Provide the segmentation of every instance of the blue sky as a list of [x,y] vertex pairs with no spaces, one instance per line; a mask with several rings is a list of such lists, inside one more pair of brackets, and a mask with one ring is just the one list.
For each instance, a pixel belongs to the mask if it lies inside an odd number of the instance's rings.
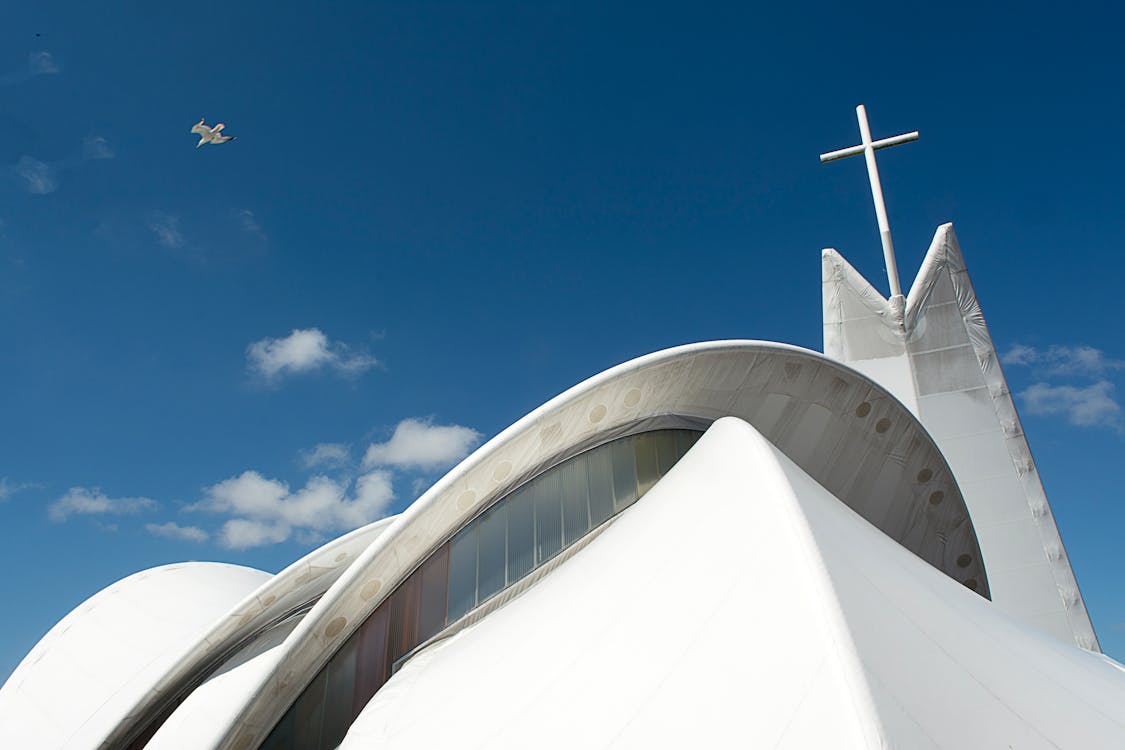
[[[879,154],[903,283],[911,281],[936,226],[953,220],[998,348],[1012,353],[1006,369],[1060,528],[1105,651],[1125,660],[1124,499],[1119,479],[1125,349],[1119,330],[1120,282],[1110,263],[1125,237],[1121,81],[1120,12],[1070,4],[1066,14],[1023,6],[1018,15],[973,4],[869,14],[814,5],[752,9],[743,4],[471,3],[232,3],[203,14],[194,5],[48,2],[12,5],[0,30],[0,514],[1,679],[52,624],[92,593],[136,570],[183,559],[222,560],[275,570],[364,517],[400,510],[460,455],[563,389],[613,364],[669,345],[728,337],[773,339],[820,349],[820,250],[835,247],[882,289],[886,282],[864,168],[859,159],[821,166],[817,154],[857,142],[854,105],[866,103],[876,139],[918,128],[921,141]],[[196,150],[189,128],[204,116],[240,139]]]

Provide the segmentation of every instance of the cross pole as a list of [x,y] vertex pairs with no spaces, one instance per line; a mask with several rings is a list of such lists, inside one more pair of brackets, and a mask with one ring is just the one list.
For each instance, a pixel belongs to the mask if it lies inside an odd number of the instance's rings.
[[876,150],[918,140],[920,134],[916,131],[876,141],[872,141],[865,108],[861,103],[856,109],[862,142],[858,145],[826,153],[820,155],[820,162],[824,163],[860,154],[865,156],[884,254],[892,299],[903,296],[899,280],[885,205],[874,153]]

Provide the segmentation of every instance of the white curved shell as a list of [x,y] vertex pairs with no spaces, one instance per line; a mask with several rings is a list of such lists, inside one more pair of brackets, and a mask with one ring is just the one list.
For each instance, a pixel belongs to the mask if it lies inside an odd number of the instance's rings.
[[1058,642],[1019,622],[919,560],[847,508],[741,419],[720,419],[646,496],[535,587],[466,630],[415,655],[367,704],[340,749],[421,750],[440,747],[561,748],[767,747],[788,750],[815,748],[996,748],[1110,750],[1125,737],[1125,675],[1115,662]]
[[194,562],[149,569],[120,580],[78,606],[47,633],[20,664],[0,690],[0,748],[95,748],[182,655],[190,650],[208,628],[242,598],[271,577],[268,573],[245,567],[218,563]]

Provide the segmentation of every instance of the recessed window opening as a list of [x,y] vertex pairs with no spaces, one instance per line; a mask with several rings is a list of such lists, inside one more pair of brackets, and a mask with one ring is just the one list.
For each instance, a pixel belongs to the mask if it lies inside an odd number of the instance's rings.
[[297,699],[261,746],[262,750],[331,750],[339,745],[354,720],[375,693],[418,646],[550,560],[644,495],[697,442],[701,431],[676,429],[646,432],[620,438],[573,457],[549,469],[498,500],[437,549],[381,603],[343,645]]

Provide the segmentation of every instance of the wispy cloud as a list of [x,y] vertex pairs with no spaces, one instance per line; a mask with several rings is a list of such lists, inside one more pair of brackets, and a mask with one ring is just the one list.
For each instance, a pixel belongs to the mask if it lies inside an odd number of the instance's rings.
[[29,193],[42,195],[51,193],[58,188],[58,180],[56,170],[48,164],[29,156],[23,155],[13,168],[16,175],[22,182],[24,189]]
[[1110,358],[1101,350],[1088,346],[1067,346],[1055,345],[1044,349],[1023,345],[1014,345],[1003,355],[1002,360],[1007,365],[1026,366],[1046,376],[1060,376],[1069,375],[1091,377],[1097,377],[1109,372],[1125,369],[1125,361]]
[[35,51],[30,53],[25,65],[15,70],[0,74],[0,86],[9,86],[25,82],[37,76],[56,74],[61,72],[61,66],[51,53],[46,51]]
[[0,502],[3,502],[15,494],[23,490],[39,486],[34,483],[22,482],[13,482],[6,477],[0,477]]
[[107,496],[97,488],[74,487],[49,506],[48,512],[51,520],[61,522],[73,515],[97,515],[134,513],[157,508],[157,501],[144,497],[134,497],[112,498]]
[[407,418],[398,423],[390,439],[386,442],[370,444],[363,459],[363,467],[388,466],[426,470],[440,469],[450,465],[464,457],[480,442],[482,435],[474,429],[458,425],[435,425],[429,420]]
[[1085,427],[1096,426],[1121,427],[1121,407],[1114,396],[1115,387],[1112,383],[1103,380],[1085,387],[1037,383],[1019,393],[1022,403],[1029,413],[1039,415],[1056,415],[1065,417],[1070,424]]
[[248,368],[267,382],[274,382],[283,376],[310,372],[322,369],[329,369],[346,376],[357,375],[377,365],[379,361],[366,353],[354,351],[343,343],[330,341],[325,334],[316,328],[293,330],[290,335],[280,338],[266,338],[249,345],[247,349]]
[[1111,427],[1122,431],[1122,409],[1115,395],[1115,384],[1108,379],[1112,374],[1125,370],[1125,361],[1108,356],[1103,350],[1085,345],[1054,345],[1046,347],[1014,345],[1001,357],[1005,365],[1028,368],[1038,381],[1018,393],[1022,406],[1029,414],[1064,417],[1071,425],[1083,427]]
[[307,469],[320,467],[329,468],[336,468],[346,465],[350,460],[350,449],[348,445],[341,443],[321,443],[311,449],[299,452],[298,457],[302,466]]
[[77,167],[88,161],[113,159],[115,155],[112,145],[104,136],[90,135],[84,139],[80,151],[76,151],[62,160],[50,162],[45,162],[29,155],[23,155],[10,169],[23,189],[32,194],[39,195],[49,194],[59,189],[62,174]]
[[225,522],[218,536],[220,543],[229,548],[241,549],[286,541],[294,536],[308,541],[328,532],[356,528],[384,516],[394,496],[391,474],[385,471],[372,471],[358,477],[354,483],[338,481],[322,476],[314,476],[299,490],[291,491],[288,484],[264,477],[256,471],[248,471],[207,488],[204,499],[188,509],[230,514],[235,517]]
[[55,74],[61,72],[61,67],[49,51],[37,51],[29,54],[28,65],[29,72],[33,75],[44,75]]
[[161,524],[147,523],[144,528],[153,535],[184,541],[205,542],[209,537],[208,532],[196,526],[182,526],[172,522]]
[[231,214],[237,224],[244,233],[260,240],[265,240],[266,236],[260,221],[259,221],[254,212],[248,209],[243,208],[241,209],[232,209]]
[[159,244],[168,249],[179,249],[185,246],[185,239],[180,229],[180,221],[178,217],[161,211],[156,211],[151,213],[146,221],[146,225],[153,234]]
[[82,154],[82,158],[86,160],[101,160],[114,158],[116,154],[110,142],[105,137],[96,135],[89,135],[83,141]]

